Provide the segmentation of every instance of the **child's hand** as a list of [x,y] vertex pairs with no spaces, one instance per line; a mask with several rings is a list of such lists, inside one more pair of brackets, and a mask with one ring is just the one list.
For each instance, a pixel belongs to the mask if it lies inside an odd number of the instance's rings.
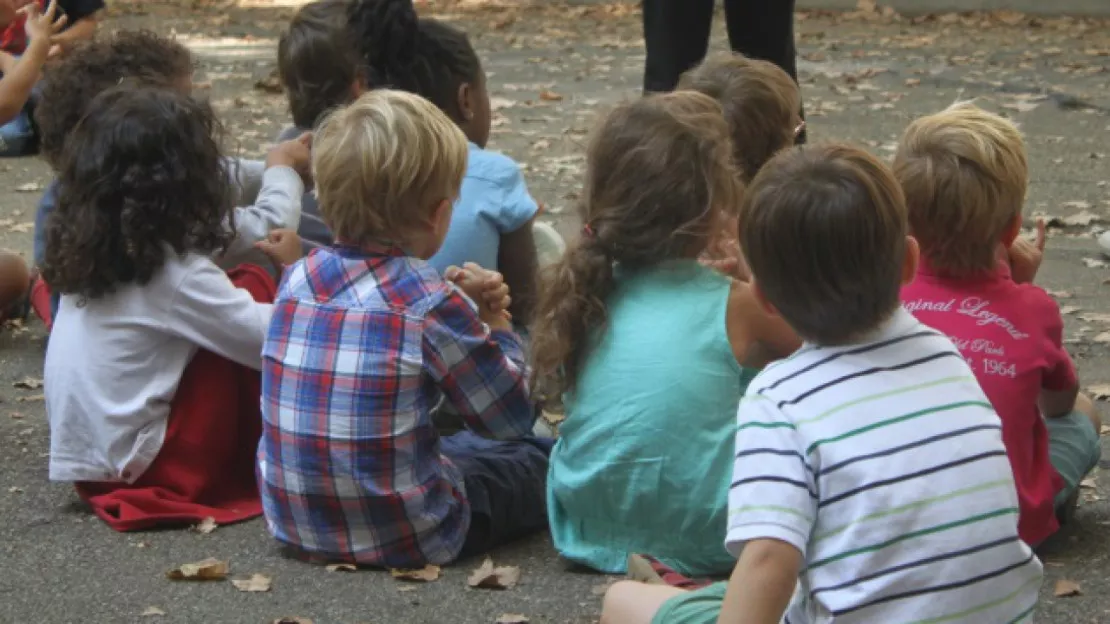
[[311,150],[313,137],[312,133],[304,133],[300,137],[277,144],[270,149],[266,161],[266,167],[287,166],[294,169],[300,176],[307,187],[312,184],[311,166]]
[[1035,241],[1031,241],[1019,235],[1008,249],[1008,253],[1012,278],[1015,283],[1032,283],[1043,260],[1043,254],[1046,243],[1046,227],[1044,219],[1038,219],[1036,226],[1036,236]]
[[51,0],[45,12],[40,14],[38,3],[32,2],[22,7],[19,11],[26,15],[25,30],[27,36],[32,43],[40,41],[49,46],[51,38],[63,30],[68,18],[65,14],[57,17],[57,0]]
[[508,311],[511,301],[510,290],[500,273],[484,269],[473,263],[466,263],[463,268],[449,267],[445,272],[445,278],[453,283],[477,304],[481,319],[494,328],[511,328],[511,316]]
[[267,255],[272,261],[279,272],[286,266],[295,262],[303,256],[301,240],[294,230],[287,229],[275,229],[270,232],[267,240],[255,242],[255,247]]

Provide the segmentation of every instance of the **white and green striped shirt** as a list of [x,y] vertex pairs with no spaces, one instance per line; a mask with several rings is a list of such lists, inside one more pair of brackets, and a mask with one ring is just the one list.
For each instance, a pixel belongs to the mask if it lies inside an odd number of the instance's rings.
[[901,309],[866,341],[842,347],[805,346],[792,357],[768,367],[751,384],[741,404],[726,546],[737,556],[745,541],[769,537],[793,544],[806,559],[796,595],[783,620],[791,624],[846,623],[916,624],[957,622],[998,623],[1031,621],[1042,578],[1042,565],[1017,535],[1018,500],[1001,436],[1000,421],[955,346]]

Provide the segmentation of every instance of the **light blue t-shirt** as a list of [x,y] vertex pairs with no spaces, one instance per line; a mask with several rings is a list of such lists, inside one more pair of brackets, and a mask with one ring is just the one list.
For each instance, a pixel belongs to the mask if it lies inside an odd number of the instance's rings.
[[501,236],[517,230],[534,218],[538,210],[538,205],[529,193],[518,164],[503,154],[483,149],[470,142],[468,154],[468,162],[459,197],[455,204],[449,230],[441,248],[428,262],[441,272],[451,265],[460,266],[467,262],[474,262],[485,268],[496,270]]

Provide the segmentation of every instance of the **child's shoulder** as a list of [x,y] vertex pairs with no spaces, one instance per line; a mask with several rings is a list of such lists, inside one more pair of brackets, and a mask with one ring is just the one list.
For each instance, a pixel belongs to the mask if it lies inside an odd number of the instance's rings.
[[356,308],[384,307],[411,315],[424,315],[449,296],[453,288],[428,262],[405,256],[381,256],[369,258],[329,247],[315,248],[304,258],[288,268],[278,295],[278,299],[313,299],[319,302],[326,301],[332,305]]
[[522,178],[520,165],[510,157],[500,152],[478,147],[472,143],[469,150],[466,177],[477,178],[500,184],[506,184]]

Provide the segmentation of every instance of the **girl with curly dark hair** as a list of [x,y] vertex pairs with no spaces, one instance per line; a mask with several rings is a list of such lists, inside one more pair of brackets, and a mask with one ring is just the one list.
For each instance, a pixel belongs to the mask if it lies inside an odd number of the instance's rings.
[[[252,462],[260,433],[259,394],[260,353],[275,291],[273,279],[261,267],[245,265],[226,275],[211,258],[234,239],[226,160],[221,156],[220,126],[209,106],[172,90],[124,85],[98,95],[60,153],[58,207],[48,220],[43,278],[61,297],[60,309],[46,354],[45,395],[51,430],[50,479],[76,482],[78,492],[113,529],[127,530],[213,518],[222,523],[241,520],[261,513]],[[284,230],[258,246],[276,262],[288,263],[300,256],[299,240]]]
[[[42,93],[52,106],[37,108],[35,117],[39,130],[42,156],[53,169],[58,170],[67,138],[89,109],[89,105],[100,93],[121,84],[169,89],[187,95],[192,91],[194,60],[188,49],[172,39],[147,31],[122,31],[111,36],[79,45],[74,53],[48,66],[41,84]],[[277,228],[296,228],[300,215],[301,200],[308,177],[309,149],[305,137],[293,137],[292,141],[281,143],[273,148],[266,162],[229,158],[225,172],[235,181],[227,200],[237,206],[235,217],[237,235],[229,247],[220,252],[219,264],[224,268],[231,268],[243,262],[269,263],[253,249],[253,244]],[[34,258],[37,265],[42,266],[46,251],[46,220],[55,208],[59,186],[56,179],[45,190],[36,212],[35,223]],[[57,309],[57,297],[51,297],[41,281],[36,281],[31,299],[36,312],[49,328]]]

